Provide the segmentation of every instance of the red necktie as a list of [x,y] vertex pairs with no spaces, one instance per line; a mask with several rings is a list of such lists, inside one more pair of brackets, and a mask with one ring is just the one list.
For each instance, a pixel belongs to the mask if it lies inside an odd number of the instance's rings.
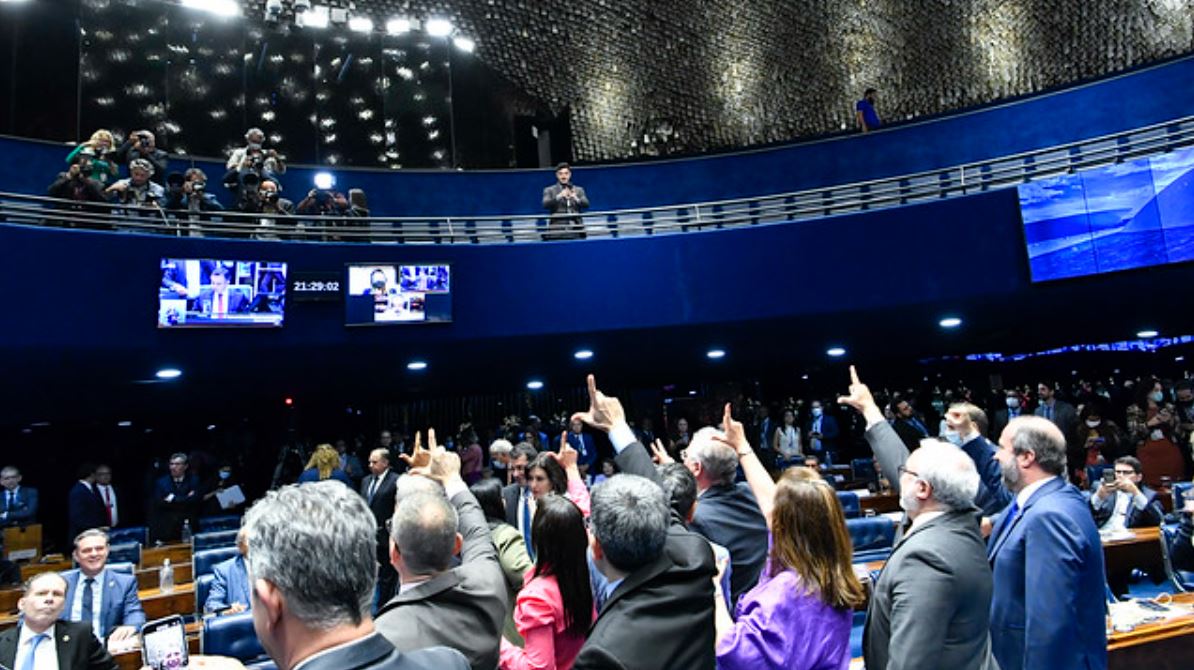
[[108,488],[106,486],[101,489],[102,490],[105,503],[108,526],[112,527],[112,506]]
[[224,316],[225,312],[224,303],[224,294],[220,293],[221,294],[217,294],[217,310],[216,312],[217,316]]

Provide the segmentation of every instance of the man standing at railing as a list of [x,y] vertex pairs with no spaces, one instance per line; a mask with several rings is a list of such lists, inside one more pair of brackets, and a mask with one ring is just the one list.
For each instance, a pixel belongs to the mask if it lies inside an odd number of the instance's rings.
[[543,240],[583,239],[586,237],[579,214],[589,207],[589,202],[583,188],[571,182],[572,171],[568,163],[560,163],[556,169],[557,183],[546,187],[543,192],[542,206],[552,214],[547,226],[552,232],[543,234]]
[[872,88],[868,88],[864,93],[864,97],[856,103],[856,116],[860,130],[864,133],[879,129],[883,124],[874,106],[876,101],[877,93],[876,89]]

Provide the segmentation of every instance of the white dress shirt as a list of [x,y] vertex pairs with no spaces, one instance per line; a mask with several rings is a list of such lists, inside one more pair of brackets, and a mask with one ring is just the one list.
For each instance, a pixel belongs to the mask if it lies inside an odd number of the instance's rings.
[[96,484],[97,491],[101,499],[110,510],[111,522],[111,527],[116,527],[119,523],[117,498],[113,488],[111,485]]
[[[34,659],[33,670],[59,670],[55,636],[55,625],[52,625],[42,633],[48,637],[42,640],[37,647]],[[19,635],[17,649],[13,664],[13,668],[23,668],[32,645],[32,639],[37,634],[22,624]]]

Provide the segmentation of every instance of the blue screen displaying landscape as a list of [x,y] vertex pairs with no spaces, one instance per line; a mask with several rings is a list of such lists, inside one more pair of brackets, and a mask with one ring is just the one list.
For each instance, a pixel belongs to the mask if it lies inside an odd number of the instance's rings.
[[1194,260],[1194,147],[1157,156],[1019,186],[1019,197],[1032,277],[1032,281],[1043,281]]

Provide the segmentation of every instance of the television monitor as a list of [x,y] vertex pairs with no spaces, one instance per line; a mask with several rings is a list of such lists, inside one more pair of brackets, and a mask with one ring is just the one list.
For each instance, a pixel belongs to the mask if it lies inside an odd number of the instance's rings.
[[170,329],[200,327],[227,327],[232,328],[281,327],[284,319],[287,264],[283,262],[199,259],[161,258],[160,265],[158,327]]
[[1194,260],[1194,147],[1151,157],[1020,185],[1019,198],[1032,281],[1044,281]]
[[444,323],[452,321],[451,265],[442,263],[377,263],[373,264],[350,264],[347,269],[346,324],[351,325],[371,325],[425,323]]

